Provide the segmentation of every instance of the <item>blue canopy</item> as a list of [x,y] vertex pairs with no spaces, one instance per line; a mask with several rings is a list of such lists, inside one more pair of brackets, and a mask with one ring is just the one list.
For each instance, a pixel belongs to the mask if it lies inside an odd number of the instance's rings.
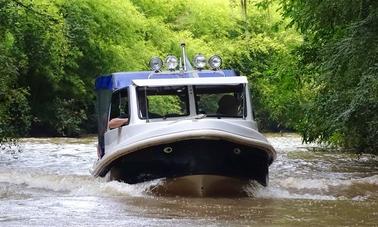
[[[165,78],[163,79],[172,78],[188,78],[193,77],[192,73],[188,72],[182,73],[178,72],[176,73],[166,72],[158,73],[154,73],[150,71],[144,71],[140,72],[119,72],[108,75],[101,76],[96,79],[95,86],[95,90],[100,90],[104,89],[113,91],[122,88],[127,87],[132,84],[132,80],[139,79],[150,79],[148,78],[154,79]],[[197,71],[198,77],[224,77],[224,76],[228,77],[237,76],[237,73],[233,70],[225,70],[213,71],[205,70],[203,71]]]

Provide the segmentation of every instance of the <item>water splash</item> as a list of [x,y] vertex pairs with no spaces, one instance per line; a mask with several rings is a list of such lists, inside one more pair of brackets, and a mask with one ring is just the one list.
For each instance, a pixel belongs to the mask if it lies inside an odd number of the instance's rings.
[[94,179],[91,175],[67,175],[47,174],[42,172],[8,171],[0,173],[0,183],[19,185],[31,189],[40,189],[60,193],[64,193],[70,196],[100,196],[104,197],[109,196],[132,196],[134,197],[147,196],[150,189],[160,184],[161,180],[157,180],[133,185],[115,181],[107,182],[101,178]]
[[[264,187],[255,182],[251,182],[245,189],[246,193],[251,197],[258,198],[299,199],[322,200],[347,200],[351,199],[356,201],[360,201],[370,199],[372,195],[376,194],[378,191],[378,175],[371,176],[357,179],[347,179],[343,180],[339,179],[332,180],[320,179],[304,179],[291,177],[289,178],[277,180],[267,187]],[[357,187],[361,188],[357,191],[358,195],[357,196],[355,188]]]

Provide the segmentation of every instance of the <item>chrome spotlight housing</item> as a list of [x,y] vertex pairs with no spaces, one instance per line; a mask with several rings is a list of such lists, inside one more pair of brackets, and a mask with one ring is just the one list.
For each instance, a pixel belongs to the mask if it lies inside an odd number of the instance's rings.
[[172,55],[168,55],[166,59],[165,60],[166,65],[168,69],[168,70],[173,71],[177,68],[178,64],[178,60],[177,57],[176,57]]
[[201,70],[205,68],[206,64],[206,57],[204,55],[199,53],[195,55],[193,60],[194,66],[197,68],[195,69]]
[[163,61],[158,57],[152,57],[149,63],[149,65],[151,69],[152,70],[156,72],[160,71],[161,67],[162,69]]
[[209,62],[208,63],[211,69],[216,70],[220,69],[221,65],[222,65],[222,61],[221,57],[217,55],[213,55],[209,60]]

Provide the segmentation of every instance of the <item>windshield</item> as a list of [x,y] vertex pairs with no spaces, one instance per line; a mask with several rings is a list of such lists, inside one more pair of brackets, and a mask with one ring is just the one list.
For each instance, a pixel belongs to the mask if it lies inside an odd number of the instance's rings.
[[196,105],[197,114],[205,114],[210,117],[241,117],[245,116],[246,112],[245,107],[245,95],[243,83],[238,85],[202,85],[194,86],[194,91],[195,95]]
[[161,118],[165,119],[170,117],[189,116],[189,103],[187,87],[185,86],[166,86],[162,87],[137,87],[139,115],[140,119],[146,119]]

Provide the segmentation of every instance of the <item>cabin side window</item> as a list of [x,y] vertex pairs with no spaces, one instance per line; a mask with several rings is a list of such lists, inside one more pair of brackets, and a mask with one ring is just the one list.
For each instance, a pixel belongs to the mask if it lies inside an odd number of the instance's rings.
[[240,117],[246,116],[245,101],[245,92],[243,84],[238,85],[200,85],[194,86],[195,97],[196,103],[196,108],[197,114],[205,114],[209,117]]
[[188,90],[186,86],[166,86],[164,87],[137,87],[138,100],[139,116],[142,119],[146,119],[161,118],[165,119],[171,117],[189,116],[189,105]]
[[112,96],[110,110],[110,115],[109,119],[108,128],[112,129],[120,127],[129,123],[129,109],[128,90],[126,89],[121,89],[123,90],[116,91]]

